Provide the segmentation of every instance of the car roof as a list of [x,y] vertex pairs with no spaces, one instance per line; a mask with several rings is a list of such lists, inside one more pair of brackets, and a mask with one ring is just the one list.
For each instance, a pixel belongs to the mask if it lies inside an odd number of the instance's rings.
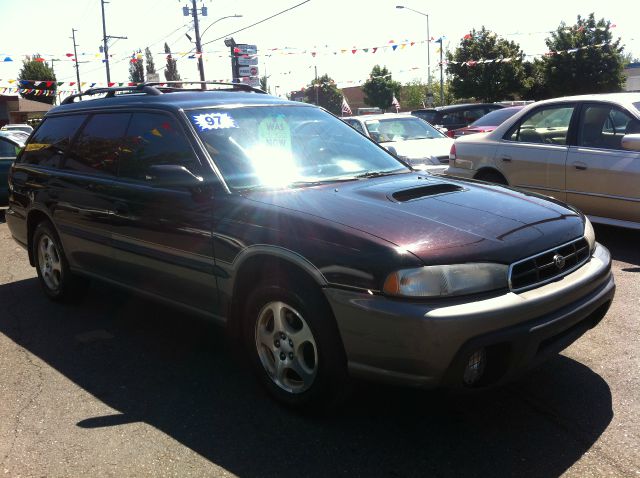
[[0,131],[0,137],[5,138],[16,145],[22,147],[25,143],[24,139],[20,138],[19,136],[14,134],[13,132],[8,131],[4,130],[6,131]]
[[[537,105],[562,102],[585,101],[605,101],[625,105],[629,105],[640,102],[640,92],[620,92],[618,93],[608,93],[596,94],[578,95],[562,97],[539,101],[533,104]],[[639,110],[640,108],[635,107]]]
[[505,106],[495,103],[462,103],[464,104],[459,104],[442,106],[433,108],[426,108],[414,110],[411,112],[431,112],[435,111],[439,112],[443,111],[447,111],[472,107],[478,107],[493,106],[498,108],[502,108]]
[[351,119],[356,119],[364,121],[369,120],[375,120],[405,118],[414,118],[408,113],[387,113],[383,114],[373,114],[344,117],[340,118],[344,120]]
[[232,105],[236,106],[267,105],[292,105],[314,107],[314,105],[286,100],[269,95],[243,91],[197,90],[186,90],[184,91],[174,91],[155,95],[142,93],[119,94],[114,96],[87,100],[60,105],[50,110],[46,116],[64,113],[100,109],[143,108],[153,108],[176,111],[184,109],[213,108]]

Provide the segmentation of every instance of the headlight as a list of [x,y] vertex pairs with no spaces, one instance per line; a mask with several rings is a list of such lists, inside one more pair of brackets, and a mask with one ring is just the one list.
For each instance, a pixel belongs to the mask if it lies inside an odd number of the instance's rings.
[[589,245],[589,248],[592,253],[595,248],[595,233],[592,225],[589,219],[585,216],[584,232],[584,236]]
[[462,295],[483,292],[508,287],[507,277],[508,269],[506,265],[490,263],[472,263],[468,264],[430,266],[413,269],[405,269],[390,274],[385,281],[383,291],[388,295],[408,297],[437,297]]

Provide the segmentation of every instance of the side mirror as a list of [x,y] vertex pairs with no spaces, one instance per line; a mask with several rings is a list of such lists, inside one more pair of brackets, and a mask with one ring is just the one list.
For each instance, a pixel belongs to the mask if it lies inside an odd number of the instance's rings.
[[172,164],[159,164],[150,166],[145,176],[145,179],[163,186],[176,186],[191,187],[203,184],[204,179],[203,177],[195,175],[184,166]]
[[621,144],[622,148],[626,150],[635,151],[640,151],[640,134],[627,134],[622,137]]

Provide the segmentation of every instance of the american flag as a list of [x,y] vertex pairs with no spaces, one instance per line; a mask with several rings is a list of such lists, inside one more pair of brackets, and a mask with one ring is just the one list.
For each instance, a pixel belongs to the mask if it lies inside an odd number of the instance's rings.
[[347,102],[345,97],[343,95],[341,111],[343,115],[352,115],[352,111]]
[[398,112],[400,108],[401,107],[399,102],[395,96],[396,95],[393,95],[392,104],[396,109],[396,112]]

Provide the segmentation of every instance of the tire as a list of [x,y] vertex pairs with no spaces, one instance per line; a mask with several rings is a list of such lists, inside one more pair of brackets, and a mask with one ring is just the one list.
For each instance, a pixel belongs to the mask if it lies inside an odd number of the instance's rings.
[[261,383],[277,401],[291,408],[309,412],[319,412],[331,410],[345,399],[349,392],[346,356],[332,312],[318,288],[307,281],[296,281],[297,287],[281,280],[274,283],[261,283],[248,297],[243,316],[243,341],[249,357],[251,366]]
[[42,288],[49,299],[60,302],[68,302],[76,300],[84,296],[89,283],[88,279],[81,278],[71,273],[61,242],[53,226],[47,220],[38,224],[34,232],[32,244],[32,251],[39,281]]
[[475,177],[475,179],[498,184],[504,185],[508,185],[507,181],[501,173],[494,171],[488,170],[490,171],[483,171],[479,173]]

